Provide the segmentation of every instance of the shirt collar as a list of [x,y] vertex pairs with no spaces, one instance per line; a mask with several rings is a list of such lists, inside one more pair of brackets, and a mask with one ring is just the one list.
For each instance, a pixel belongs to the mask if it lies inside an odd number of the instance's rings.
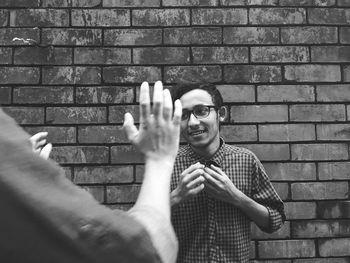
[[210,166],[210,164],[213,164],[215,166],[220,167],[222,166],[222,162],[225,154],[225,142],[222,137],[221,139],[220,137],[220,146],[219,148],[213,156],[209,159],[205,159],[194,152],[192,148],[188,145],[188,153],[191,159],[194,159],[195,162],[199,162],[206,165],[206,166]]

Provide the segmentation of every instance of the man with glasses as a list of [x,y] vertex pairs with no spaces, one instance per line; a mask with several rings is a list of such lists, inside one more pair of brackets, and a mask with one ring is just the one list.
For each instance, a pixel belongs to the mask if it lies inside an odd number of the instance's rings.
[[225,144],[224,140],[220,136],[220,122],[224,120],[226,115],[226,109],[223,105],[223,100],[221,95],[214,85],[208,84],[188,84],[176,88],[172,91],[173,100],[180,99],[183,109],[181,120],[181,134],[187,144],[180,147],[176,160],[172,177],[171,189],[172,221],[174,228],[179,240],[179,246],[178,262],[249,262],[250,254],[250,221],[255,222],[264,232],[272,232],[278,230],[282,225],[285,219],[283,203],[270,182],[261,163],[253,153],[246,149]]

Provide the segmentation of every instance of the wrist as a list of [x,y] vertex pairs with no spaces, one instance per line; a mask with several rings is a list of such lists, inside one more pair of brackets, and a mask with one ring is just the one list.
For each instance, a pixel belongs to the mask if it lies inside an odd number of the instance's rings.
[[176,188],[175,190],[171,192],[170,197],[171,206],[175,206],[179,204],[180,202],[180,198],[177,193],[177,192]]

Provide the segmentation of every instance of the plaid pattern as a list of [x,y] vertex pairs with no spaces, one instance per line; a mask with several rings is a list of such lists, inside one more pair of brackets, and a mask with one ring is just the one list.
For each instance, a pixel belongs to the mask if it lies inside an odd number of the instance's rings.
[[[249,262],[250,254],[250,220],[245,214],[235,207],[227,203],[215,199],[211,197],[203,190],[200,194],[172,208],[172,222],[179,240],[180,247],[177,262],[189,262],[193,263],[198,262],[202,263],[207,262]],[[233,182],[237,188],[259,203],[267,207],[270,217],[270,223],[268,229],[261,229],[266,232],[271,232],[275,231],[281,227],[285,219],[284,208],[283,203],[274,189],[268,178],[262,165],[255,155],[249,150],[225,144],[223,141],[221,147],[210,161],[217,163]],[[205,162],[193,151],[189,145],[179,147],[180,148],[174,168],[171,185],[171,190],[175,189],[180,178],[180,173],[191,165],[197,162]]]

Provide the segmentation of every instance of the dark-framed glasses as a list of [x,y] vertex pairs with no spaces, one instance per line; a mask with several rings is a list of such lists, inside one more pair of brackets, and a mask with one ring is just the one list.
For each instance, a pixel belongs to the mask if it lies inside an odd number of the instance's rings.
[[192,114],[198,119],[202,119],[208,117],[212,108],[217,109],[217,107],[213,105],[195,105],[192,110],[187,109],[183,109],[182,111],[182,115],[181,120],[183,121],[188,120],[191,114]]

